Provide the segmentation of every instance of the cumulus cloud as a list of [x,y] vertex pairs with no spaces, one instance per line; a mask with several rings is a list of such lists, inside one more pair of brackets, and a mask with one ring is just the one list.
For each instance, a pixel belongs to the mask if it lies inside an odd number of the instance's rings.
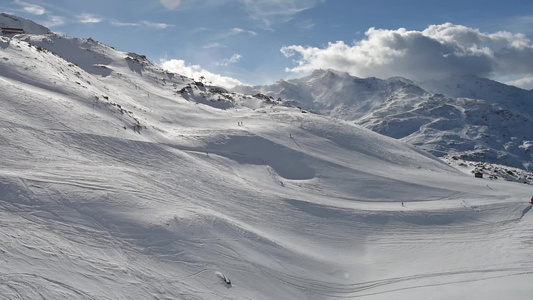
[[224,59],[220,62],[215,63],[215,65],[220,66],[227,66],[230,64],[232,64],[237,62],[243,57],[239,54],[234,54],[229,58]]
[[416,80],[433,79],[457,75],[469,74],[493,78],[508,76],[526,77],[533,76],[533,46],[530,40],[523,34],[513,34],[509,32],[483,33],[476,29],[449,23],[439,25],[432,25],[422,31],[411,31],[401,28],[397,30],[390,30],[371,28],[365,33],[365,39],[348,44],[342,41],[331,42],[324,48],[295,45],[283,47],[280,51],[287,57],[294,57],[295,67],[286,70],[292,72],[306,72],[316,69],[325,69],[329,68],[345,71],[355,76],[364,77],[374,76],[384,78],[395,76],[402,76]]
[[174,59],[170,60],[161,60],[161,66],[165,69],[171,72],[186,76],[197,80],[203,76],[208,81],[213,83],[213,85],[222,86],[228,88],[230,88],[243,83],[238,80],[230,77],[223,76],[219,74],[215,74],[208,71],[204,69],[198,65],[191,65],[182,60]]

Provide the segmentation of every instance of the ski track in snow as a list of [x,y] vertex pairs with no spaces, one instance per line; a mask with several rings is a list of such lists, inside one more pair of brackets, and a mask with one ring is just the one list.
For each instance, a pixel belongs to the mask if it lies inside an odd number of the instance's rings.
[[0,299],[436,299],[530,299],[533,276],[533,236],[529,186],[507,182],[471,178],[434,157],[411,146],[341,121],[306,113],[288,105],[213,89],[177,75],[167,74],[138,55],[117,51],[94,41],[49,35],[21,35],[1,43],[0,56],[0,259]]

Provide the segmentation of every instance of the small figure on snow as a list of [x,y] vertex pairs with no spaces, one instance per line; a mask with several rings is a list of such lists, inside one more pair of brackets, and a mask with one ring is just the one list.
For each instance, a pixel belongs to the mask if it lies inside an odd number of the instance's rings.
[[402,207],[404,207],[404,202],[401,202]]
[[232,285],[231,280],[229,278],[225,277],[224,278],[224,282],[229,285]]
[[215,272],[216,275],[222,279],[222,281],[226,283],[227,285],[231,286],[232,284],[230,279],[225,275],[220,272]]
[[533,206],[533,198],[532,196],[530,204],[531,203]]

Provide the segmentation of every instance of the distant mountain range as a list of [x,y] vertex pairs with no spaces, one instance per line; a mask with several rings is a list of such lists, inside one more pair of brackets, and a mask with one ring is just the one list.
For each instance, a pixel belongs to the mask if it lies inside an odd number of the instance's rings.
[[447,79],[416,83],[405,78],[395,77],[384,80],[376,78],[358,78],[345,73],[332,70],[317,70],[308,76],[297,79],[279,81],[272,85],[256,86],[236,86],[233,91],[248,94],[262,94],[276,99],[278,98],[316,113],[354,122],[379,133],[411,143],[438,156],[454,156],[467,160],[494,163],[533,171],[533,92],[475,76],[458,76]]

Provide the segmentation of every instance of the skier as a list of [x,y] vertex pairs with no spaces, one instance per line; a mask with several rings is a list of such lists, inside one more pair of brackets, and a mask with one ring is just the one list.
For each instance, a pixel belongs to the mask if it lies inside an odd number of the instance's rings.
[[404,207],[404,202],[401,203],[402,207]]
[[533,206],[533,198],[532,196],[530,204],[531,203]]

